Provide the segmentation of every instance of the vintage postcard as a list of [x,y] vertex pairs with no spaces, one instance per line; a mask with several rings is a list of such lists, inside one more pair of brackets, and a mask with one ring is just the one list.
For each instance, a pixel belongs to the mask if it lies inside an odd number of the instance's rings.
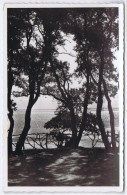
[[123,4],[5,4],[3,9],[4,15],[4,88],[4,95],[3,160],[3,187],[4,191],[17,192],[92,192],[122,192],[124,183],[123,170],[123,155],[124,133],[123,118],[124,114],[123,105],[123,77],[124,63],[123,59],[124,53],[123,48],[124,44],[123,40],[124,34],[124,8]]

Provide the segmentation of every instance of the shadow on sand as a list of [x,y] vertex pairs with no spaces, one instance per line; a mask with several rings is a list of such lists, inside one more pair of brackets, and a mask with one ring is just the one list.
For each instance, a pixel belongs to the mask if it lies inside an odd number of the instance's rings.
[[12,156],[9,158],[8,175],[8,185],[11,186],[119,186],[119,157],[118,153],[112,154],[114,153],[107,153],[102,149],[94,149],[94,151],[90,149],[79,148],[77,149],[54,149],[44,151],[40,150],[32,151],[25,151],[24,155],[20,156]]

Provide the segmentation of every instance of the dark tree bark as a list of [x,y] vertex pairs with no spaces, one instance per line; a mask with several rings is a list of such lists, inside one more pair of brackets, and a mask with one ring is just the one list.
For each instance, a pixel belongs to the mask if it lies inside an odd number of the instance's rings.
[[[21,154],[22,153],[22,149],[24,146],[25,140],[27,135],[30,128],[31,116],[31,111],[34,104],[34,103],[38,100],[34,101],[35,85],[35,78],[33,66],[33,63],[30,64],[31,68],[29,70],[29,93],[30,95],[28,104],[25,115],[25,121],[23,130],[16,145],[16,150],[15,150],[17,154]],[[31,56],[32,62],[34,62],[34,57],[30,50],[30,43],[32,32],[33,31],[31,31],[26,33],[27,43],[27,50]],[[27,13],[28,19],[29,22],[29,13]]]
[[70,145],[70,147],[76,148],[77,146],[77,130],[76,123],[76,119],[73,106],[71,108],[70,106],[70,111],[71,123],[72,137]]
[[22,149],[24,145],[26,137],[30,128],[31,118],[31,111],[34,104],[35,104],[39,97],[40,93],[40,84],[42,81],[44,77],[46,69],[46,65],[45,63],[45,68],[44,68],[42,76],[40,82],[38,82],[37,92],[35,97],[34,98],[35,88],[35,81],[31,83],[30,89],[30,93],[29,102],[26,110],[25,117],[25,122],[23,130],[21,135],[17,143],[16,148],[16,152],[17,154],[21,154],[22,153]]
[[[112,147],[114,151],[116,149],[115,134],[115,130],[114,119],[114,115],[112,107],[110,98],[108,94],[108,91],[104,78],[103,81],[104,94],[107,100],[108,104],[108,108],[110,116],[110,120],[111,132],[111,137]],[[91,74],[92,79],[97,86],[98,84],[95,79],[94,79],[92,75]]]
[[8,154],[9,156],[12,152],[12,137],[14,125],[13,112],[12,106],[11,93],[14,80],[13,75],[11,71],[11,68],[9,68],[8,73],[8,113],[9,111],[8,116],[10,122],[10,126],[8,132]]
[[108,94],[108,90],[104,79],[103,80],[104,93],[108,103],[108,108],[110,116],[110,120],[111,132],[111,137],[112,147],[115,151],[116,148],[115,135],[114,118],[114,115],[112,107],[110,98]]
[[108,150],[110,149],[110,144],[107,137],[105,130],[104,124],[101,116],[103,101],[102,87],[103,77],[104,62],[103,61],[103,52],[104,51],[100,52],[101,63],[100,64],[99,71],[99,75],[98,90],[98,97],[97,108],[97,112],[96,110],[97,114],[97,117],[98,123],[102,138],[103,142],[107,151]]
[[10,110],[8,116],[8,117],[10,121],[10,127],[8,131],[8,154],[9,156],[12,152],[12,137],[14,126],[13,112],[14,111]]
[[85,124],[87,119],[87,110],[89,98],[89,81],[90,75],[90,71],[88,68],[87,73],[87,82],[86,89],[86,93],[84,101],[84,108],[83,112],[82,121],[80,127],[79,133],[77,139],[77,144],[78,146],[81,139],[82,135],[82,134],[85,128]]
[[97,117],[98,123],[102,138],[103,142],[107,151],[108,150],[110,149],[110,143],[109,142],[106,134],[104,125],[101,115],[102,106],[103,102],[102,92],[100,89],[98,95],[97,111]]
[[16,148],[16,152],[17,154],[21,154],[22,152],[22,148],[24,145],[26,137],[30,128],[31,116],[30,118],[31,114],[32,107],[33,105],[32,98],[30,97],[28,105],[26,110],[25,117],[25,122],[23,130],[21,135],[17,143]]

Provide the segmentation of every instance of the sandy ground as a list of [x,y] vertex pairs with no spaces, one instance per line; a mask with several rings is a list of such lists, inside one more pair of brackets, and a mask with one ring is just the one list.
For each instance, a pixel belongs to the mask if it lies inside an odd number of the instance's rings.
[[95,148],[94,150],[90,149],[85,149],[80,147],[76,149],[59,149],[37,150],[26,150],[22,156],[13,155],[9,158],[8,173],[8,185],[11,186],[119,186],[119,153],[114,154],[110,152],[111,153],[106,153],[103,148]]

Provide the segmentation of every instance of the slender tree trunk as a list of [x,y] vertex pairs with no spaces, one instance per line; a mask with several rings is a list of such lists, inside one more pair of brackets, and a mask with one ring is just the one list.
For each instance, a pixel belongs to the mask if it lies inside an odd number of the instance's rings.
[[8,112],[9,110],[8,117],[10,122],[10,126],[8,132],[8,154],[9,156],[12,152],[12,137],[14,125],[13,112],[12,106],[11,93],[14,80],[13,75],[11,71],[11,69],[9,69],[8,72]]
[[24,145],[26,137],[30,128],[31,116],[31,112],[33,105],[31,98],[30,97],[29,102],[26,110],[25,117],[25,122],[23,130],[21,136],[20,136],[16,146],[16,152],[17,154],[21,154],[22,153],[22,149]]
[[115,151],[116,148],[115,135],[114,118],[114,115],[111,103],[110,97],[109,97],[107,88],[104,78],[103,81],[104,93],[108,103],[108,108],[110,116],[110,120],[111,132],[111,137],[112,147]]
[[105,129],[101,115],[102,110],[103,100],[102,90],[101,87],[102,89],[103,75],[103,70],[104,66],[103,57],[103,53],[100,54],[101,59],[101,63],[99,69],[99,75],[98,90],[98,95],[97,110],[97,117],[98,123],[102,138],[103,142],[107,151],[108,150],[110,149],[110,144],[107,137],[105,130]]
[[[37,90],[36,97],[34,98],[35,89],[35,85],[36,81],[35,76],[36,74],[34,72],[33,65],[32,63],[30,64],[31,68],[29,71],[29,89],[30,93],[29,102],[26,110],[25,117],[25,122],[23,130],[16,145],[16,152],[17,154],[21,154],[22,153],[22,149],[24,146],[25,140],[27,135],[30,128],[31,118],[31,111],[33,106],[36,102],[38,99],[40,92],[40,85],[38,85]],[[29,52],[31,56],[31,61],[34,62],[34,54],[33,56],[30,50],[30,42],[32,34],[32,29],[31,31],[26,33],[27,41],[27,49]],[[29,12],[28,14],[28,22],[29,20]],[[42,78],[43,80],[43,76],[44,76],[43,74]]]
[[97,117],[98,123],[102,138],[103,142],[107,151],[108,150],[110,149],[110,144],[107,137],[105,130],[104,124],[102,120],[101,114],[103,102],[103,99],[101,90],[99,90],[98,96],[97,111]]
[[72,137],[70,145],[71,147],[76,148],[77,146],[77,130],[76,123],[76,119],[74,111],[74,108],[72,107],[71,106],[70,111],[71,123]]
[[12,152],[12,137],[14,125],[13,113],[12,109],[11,111],[9,111],[8,117],[10,121],[10,127],[8,131],[8,154],[9,156]]
[[82,121],[80,127],[79,133],[77,139],[77,143],[79,146],[80,139],[81,141],[82,134],[85,128],[85,124],[87,119],[87,111],[89,96],[89,83],[90,71],[88,71],[87,74],[87,80],[86,93],[84,101],[84,108],[82,117]]
[[21,135],[17,143],[16,148],[16,153],[18,154],[22,153],[22,149],[24,145],[26,137],[30,128],[31,118],[31,111],[34,104],[35,104],[39,97],[40,93],[40,87],[41,83],[44,78],[47,65],[47,63],[45,63],[43,73],[42,71],[42,76],[40,81],[38,82],[37,93],[36,91],[36,95],[34,98],[35,88],[35,81],[31,82],[30,87],[30,93],[29,102],[26,110],[25,117],[25,122],[23,130]]

